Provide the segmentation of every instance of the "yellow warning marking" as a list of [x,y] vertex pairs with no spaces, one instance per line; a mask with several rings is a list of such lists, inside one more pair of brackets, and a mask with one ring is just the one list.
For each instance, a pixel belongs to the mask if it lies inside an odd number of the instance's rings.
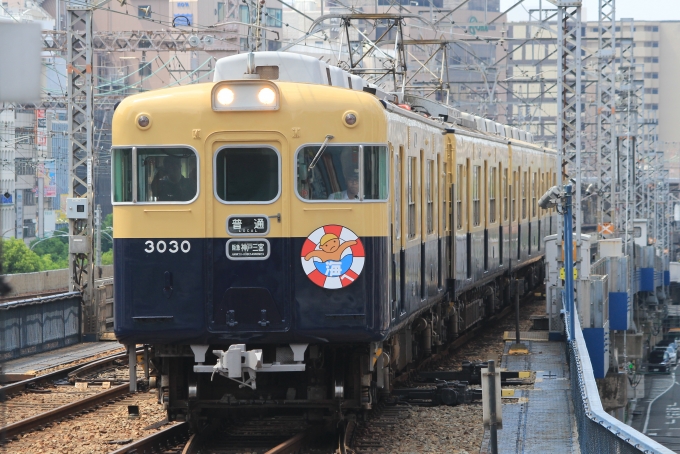
[[531,376],[531,371],[521,371],[518,373],[518,377],[521,378],[530,378]]
[[515,392],[515,390],[513,389],[502,389],[502,397],[513,397]]
[[[520,333],[520,341],[549,341],[549,335],[548,331],[525,331]],[[516,341],[516,331],[505,331],[503,335],[503,341]]]

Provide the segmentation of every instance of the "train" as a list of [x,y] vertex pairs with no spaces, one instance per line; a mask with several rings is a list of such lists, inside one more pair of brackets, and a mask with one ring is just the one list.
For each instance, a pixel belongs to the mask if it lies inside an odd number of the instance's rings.
[[313,417],[335,420],[371,409],[391,387],[395,378],[509,304],[513,279],[523,279],[522,292],[542,282],[542,237],[556,232],[557,212],[538,208],[537,199],[557,181],[557,153],[533,142],[530,133],[464,113],[426,97],[389,92],[350,73],[309,56],[283,52],[260,52],[225,57],[216,62],[214,81],[151,91],[127,97],[116,108],[112,122],[112,189],[114,248],[114,332],[121,344],[151,344],[159,402],[166,407],[169,419],[196,421],[212,413],[283,408]]

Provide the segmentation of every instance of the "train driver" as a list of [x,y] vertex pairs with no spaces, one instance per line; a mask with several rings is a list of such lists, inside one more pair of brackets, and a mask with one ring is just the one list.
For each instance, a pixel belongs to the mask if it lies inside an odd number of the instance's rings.
[[345,181],[345,185],[346,189],[340,192],[332,193],[328,198],[328,200],[352,200],[359,199],[358,195],[359,189],[359,175],[358,162],[354,162],[348,165],[343,165],[343,174]]
[[155,197],[159,201],[189,201],[194,197],[196,190],[196,183],[191,178],[187,178],[182,175],[181,162],[179,158],[173,157],[165,157],[162,168],[160,167],[151,184],[151,188]]

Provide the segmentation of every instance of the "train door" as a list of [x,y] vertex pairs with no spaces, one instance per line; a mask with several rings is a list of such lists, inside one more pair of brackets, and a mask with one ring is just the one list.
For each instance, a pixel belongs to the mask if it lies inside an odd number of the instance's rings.
[[399,317],[404,311],[403,295],[404,289],[404,264],[403,260],[404,252],[402,245],[402,197],[403,191],[402,162],[404,150],[400,144],[396,152],[392,151],[394,175],[393,194],[392,229],[392,300],[393,304],[392,311],[392,319]]
[[212,239],[212,246],[208,252],[213,267],[210,275],[212,291],[212,308],[209,327],[212,331],[223,332],[238,331],[242,332],[283,331],[291,327],[290,307],[292,294],[290,270],[291,251],[288,239],[290,235],[289,199],[282,189],[292,172],[289,160],[282,157],[290,155],[286,143],[280,136],[265,132],[251,134],[225,134],[213,143],[211,184],[206,184],[205,191],[210,194],[208,211],[208,237]]

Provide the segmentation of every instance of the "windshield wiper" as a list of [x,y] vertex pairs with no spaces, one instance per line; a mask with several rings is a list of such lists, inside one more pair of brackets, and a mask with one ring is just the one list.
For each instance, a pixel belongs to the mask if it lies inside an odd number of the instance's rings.
[[317,152],[310,164],[308,168],[308,172],[312,170],[315,166],[323,153],[327,147],[328,142],[334,138],[334,136],[329,134],[330,135],[326,135],[325,139],[320,148]]

